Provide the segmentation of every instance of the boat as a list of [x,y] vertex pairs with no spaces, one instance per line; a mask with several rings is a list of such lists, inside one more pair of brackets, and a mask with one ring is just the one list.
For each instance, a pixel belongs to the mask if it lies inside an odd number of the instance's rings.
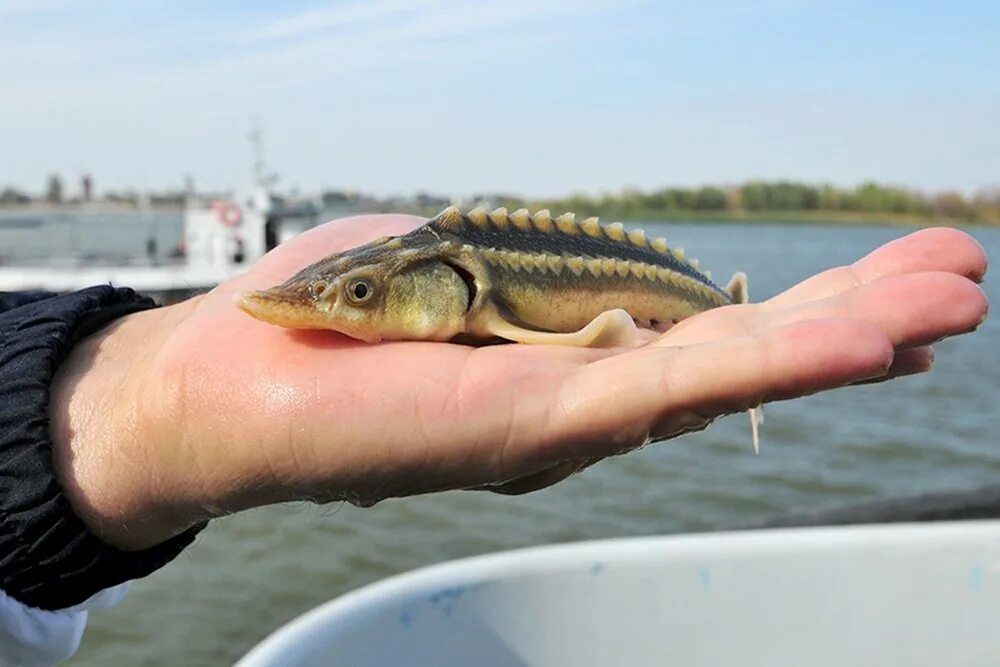
[[288,623],[246,654],[236,667],[376,666],[380,665],[518,667],[625,665],[744,666],[797,665],[824,666],[927,665],[971,666],[1000,664],[1000,636],[994,631],[1000,618],[1000,520],[757,529],[709,534],[639,537],[543,546],[452,561],[389,578],[337,598]]
[[154,263],[143,257],[116,257],[76,256],[63,261],[30,264],[0,263],[0,291],[38,290],[61,293],[101,284],[129,287],[164,304],[175,302],[206,291],[245,270],[274,247],[291,239],[317,223],[320,208],[311,202],[288,204],[271,191],[270,185],[273,180],[265,175],[259,132],[250,134],[256,155],[251,186],[229,198],[205,199],[189,191],[184,204],[181,242],[168,261]]

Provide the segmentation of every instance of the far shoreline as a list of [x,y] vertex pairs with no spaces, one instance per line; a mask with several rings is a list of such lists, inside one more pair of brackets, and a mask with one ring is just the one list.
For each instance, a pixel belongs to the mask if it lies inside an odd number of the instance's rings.
[[751,212],[740,211],[690,212],[652,212],[647,215],[620,217],[623,222],[635,221],[658,222],[689,222],[693,223],[706,222],[740,225],[773,223],[800,226],[883,226],[921,228],[941,226],[993,228],[1000,227],[1000,224],[983,220],[968,220],[940,217],[927,217],[905,214],[828,211],[782,211]]
[[[620,221],[628,223],[637,222],[676,222],[736,224],[759,224],[774,223],[792,225],[820,225],[833,226],[874,225],[917,228],[937,226],[993,228],[1000,227],[1000,222],[978,219],[962,219],[899,213],[825,210],[767,210],[757,211],[735,210],[719,210],[705,211],[673,209],[659,211],[651,210],[624,213],[612,210],[596,213],[604,222]],[[40,203],[0,206],[0,215],[77,214],[110,214],[183,213],[183,206],[164,204],[141,206],[109,202],[91,202],[84,204],[60,204]],[[415,214],[430,218],[437,214],[439,209],[402,206],[391,210],[380,207],[372,212]],[[596,212],[588,210],[573,211],[579,218]],[[528,207],[533,211],[550,205],[544,202]],[[565,212],[552,208],[553,215]]]
[[[859,226],[870,225],[917,228],[922,228],[939,226],[993,228],[1000,227],[1000,223],[977,219],[963,219],[882,212],[808,210],[772,210],[756,211],[734,210],[697,211],[689,210],[645,211],[624,213],[612,210],[601,212],[581,209],[571,211],[579,218],[590,215],[598,215],[603,223],[618,221],[625,223],[660,222],[715,223],[741,225],[773,223],[791,225]],[[532,211],[550,207],[552,215],[557,215],[568,210],[557,209],[546,202],[527,206]],[[430,217],[437,214],[438,210],[422,209],[415,214]],[[382,211],[407,213],[412,211]]]

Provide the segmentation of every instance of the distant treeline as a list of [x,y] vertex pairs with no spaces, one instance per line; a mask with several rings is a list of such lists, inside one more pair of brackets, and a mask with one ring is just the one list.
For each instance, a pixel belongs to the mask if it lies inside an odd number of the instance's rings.
[[[825,185],[813,185],[787,181],[752,181],[736,187],[705,186],[694,188],[669,187],[651,191],[628,189],[616,194],[593,196],[579,194],[564,198],[533,200],[506,194],[482,194],[466,199],[463,204],[503,205],[512,208],[526,207],[530,209],[549,208],[553,213],[566,211],[624,220],[689,218],[694,219],[750,220],[855,221],[880,220],[919,224],[932,221],[1000,225],[1000,187],[969,197],[955,191],[930,194],[868,182],[848,189]],[[381,198],[359,193],[331,189],[323,192],[318,199],[328,208],[411,213],[432,215],[451,202],[450,198],[428,193],[419,193],[415,196]],[[49,178],[44,196],[33,197],[13,187],[0,187],[0,206],[21,206],[37,202],[74,204],[89,200],[89,192],[82,198],[65,198],[61,179],[55,174]],[[152,205],[181,206],[186,194],[179,190],[147,193],[143,198],[138,192],[126,190],[118,193],[105,193],[100,201],[137,206],[141,201]]]
[[608,194],[598,197],[576,195],[565,198],[531,201],[507,196],[496,198],[505,206],[549,207],[552,211],[571,211],[618,218],[641,218],[674,217],[678,214],[694,213],[708,218],[714,213],[726,217],[755,217],[769,212],[837,213],[837,217],[849,218],[853,214],[880,214],[886,216],[1000,224],[1000,190],[985,193],[969,198],[957,192],[946,192],[930,195],[868,182],[850,190],[827,185],[818,186],[785,181],[775,182],[753,181],[737,187],[724,188],[709,186],[694,188],[667,188],[651,191],[628,190],[618,194]]

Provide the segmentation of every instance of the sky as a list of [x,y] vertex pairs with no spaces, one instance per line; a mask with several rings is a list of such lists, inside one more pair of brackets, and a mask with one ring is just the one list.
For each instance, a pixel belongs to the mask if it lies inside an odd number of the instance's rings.
[[284,189],[346,188],[384,195],[429,191],[457,197],[481,191],[546,196],[782,178],[847,186],[870,180],[928,191],[955,189],[968,193],[1000,183],[1000,1],[869,0],[716,2],[705,0],[376,0],[263,2],[258,0],[0,0],[0,182],[39,192],[52,171],[74,181],[89,171],[99,191],[122,188],[179,188],[188,173],[200,189],[243,187],[249,179],[251,155],[248,134],[255,121],[262,131],[267,161]]

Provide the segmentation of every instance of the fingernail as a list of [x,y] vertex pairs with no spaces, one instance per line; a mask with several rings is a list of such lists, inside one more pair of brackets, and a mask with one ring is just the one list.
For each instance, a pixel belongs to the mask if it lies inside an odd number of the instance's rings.
[[928,348],[925,363],[924,372],[929,371],[933,366],[936,358],[934,350],[932,348]]
[[[978,330],[982,325],[988,318],[990,313],[986,310],[981,316],[976,323],[967,329],[956,335],[962,335],[972,333]],[[947,338],[951,337],[951,335],[945,336],[938,340],[943,340]]]
[[860,381],[871,380],[884,377],[888,374],[892,364],[892,359],[891,357],[879,367],[868,374],[859,377]]
[[906,369],[899,373],[899,377],[925,373],[930,371],[934,364],[935,356],[933,350],[927,349],[925,357],[920,364],[912,366],[911,368]]

